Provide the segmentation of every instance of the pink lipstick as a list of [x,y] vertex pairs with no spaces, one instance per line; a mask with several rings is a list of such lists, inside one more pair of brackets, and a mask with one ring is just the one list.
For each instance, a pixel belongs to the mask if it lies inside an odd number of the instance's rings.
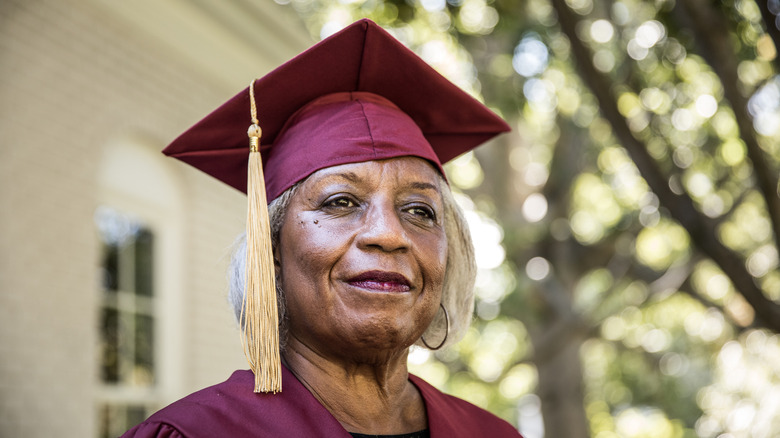
[[352,278],[347,281],[350,285],[361,288],[381,292],[408,292],[410,289],[410,283],[403,275],[391,272],[377,271],[369,271],[360,274]]

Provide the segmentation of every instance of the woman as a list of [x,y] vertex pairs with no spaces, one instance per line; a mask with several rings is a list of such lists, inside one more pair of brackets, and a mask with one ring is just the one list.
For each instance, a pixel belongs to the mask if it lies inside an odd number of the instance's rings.
[[[250,86],[182,135],[166,151],[237,188],[270,198],[270,250],[262,258],[274,268],[279,306],[279,346],[273,333],[252,330],[277,320],[276,307],[263,309],[254,288],[256,235],[238,251],[233,264],[231,299],[250,346],[248,357],[253,371],[236,371],[226,382],[204,389],[170,405],[130,431],[125,436],[269,436],[519,437],[513,426],[468,403],[442,393],[406,371],[408,348],[415,343],[434,349],[458,340],[468,325],[473,307],[474,261],[468,231],[446,183],[441,163],[508,129],[504,122],[442,77],[375,24],[364,19],[320,43]],[[245,121],[250,110],[254,123],[249,136],[261,137],[264,179],[252,173],[251,153],[249,188],[246,179]],[[280,381],[276,380],[273,353],[281,353]],[[249,260],[246,280],[244,275],[244,260]]]

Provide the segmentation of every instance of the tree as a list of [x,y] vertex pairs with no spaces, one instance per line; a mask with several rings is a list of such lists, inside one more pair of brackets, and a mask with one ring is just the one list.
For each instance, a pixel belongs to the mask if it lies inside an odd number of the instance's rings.
[[[701,1],[480,0],[319,2],[292,1],[316,32],[335,28],[365,15],[390,28],[440,70],[498,110],[517,126],[515,133],[448,166],[452,182],[473,199],[476,228],[503,232],[504,264],[483,268],[473,332],[455,350],[436,353],[436,361],[418,352],[419,370],[435,383],[525,426],[535,421],[531,390],[538,396],[547,436],[638,436],[651,427],[655,436],[715,436],[722,432],[758,436],[780,425],[756,407],[753,425],[741,423],[700,394],[724,394],[728,355],[752,351],[748,339],[761,338],[768,349],[777,348],[780,328],[780,272],[780,200],[777,177],[780,167],[780,77],[777,73],[778,1]],[[765,387],[778,384],[771,368],[765,368]],[[473,62],[479,76],[467,68]]]

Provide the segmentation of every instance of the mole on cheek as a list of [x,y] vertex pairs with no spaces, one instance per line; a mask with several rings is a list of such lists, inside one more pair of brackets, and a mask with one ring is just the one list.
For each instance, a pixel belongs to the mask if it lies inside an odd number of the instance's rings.
[[315,225],[319,223],[319,221],[318,220],[314,220],[313,222]]

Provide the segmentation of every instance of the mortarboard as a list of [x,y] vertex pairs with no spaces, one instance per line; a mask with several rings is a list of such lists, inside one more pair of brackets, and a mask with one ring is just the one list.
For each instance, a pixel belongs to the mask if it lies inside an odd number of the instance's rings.
[[[478,146],[499,133],[509,131],[509,126],[484,106],[441,75],[374,22],[363,19],[315,45],[254,83],[258,117],[263,133],[261,143],[267,187],[275,187],[278,179],[289,180],[289,175],[301,175],[301,179],[321,168],[344,163],[365,161],[364,157],[349,158],[353,142],[345,138],[339,143],[334,137],[327,145],[318,140],[306,144],[277,144],[277,140],[284,140],[283,130],[290,128],[289,118],[316,99],[334,93],[354,92],[369,93],[383,97],[396,106],[416,124],[435,155],[437,167],[455,157]],[[250,105],[249,92],[245,89],[189,129],[166,148],[163,153],[179,159],[242,191],[246,192],[246,165],[249,152],[246,133]],[[384,150],[376,159],[405,155],[420,155],[431,160],[431,150],[413,152],[412,147],[402,147],[400,151]],[[365,120],[341,120],[335,115],[327,121],[340,126],[329,125],[329,131],[345,128],[352,134],[351,126],[365,124]],[[388,135],[397,134],[391,141],[401,140],[407,133],[389,126]],[[268,191],[268,199],[272,200],[297,180],[287,186]],[[275,164],[276,156],[283,153],[287,159]],[[308,133],[313,141],[316,131]],[[323,161],[331,164],[318,167]],[[285,152],[276,153],[277,146]],[[407,124],[397,128],[410,128]]]
[[[444,175],[441,164],[478,146],[501,132],[509,131],[509,126],[482,104],[450,82],[374,22],[364,19],[325,39],[250,85],[174,140],[163,152],[181,160],[248,194],[249,204],[247,231],[247,285],[242,320],[245,352],[256,377],[255,392],[276,392],[281,390],[274,274],[265,204],[317,170],[337,165],[406,156],[416,156],[428,160]],[[247,123],[252,120],[249,136],[260,151],[251,153],[247,143]]]

